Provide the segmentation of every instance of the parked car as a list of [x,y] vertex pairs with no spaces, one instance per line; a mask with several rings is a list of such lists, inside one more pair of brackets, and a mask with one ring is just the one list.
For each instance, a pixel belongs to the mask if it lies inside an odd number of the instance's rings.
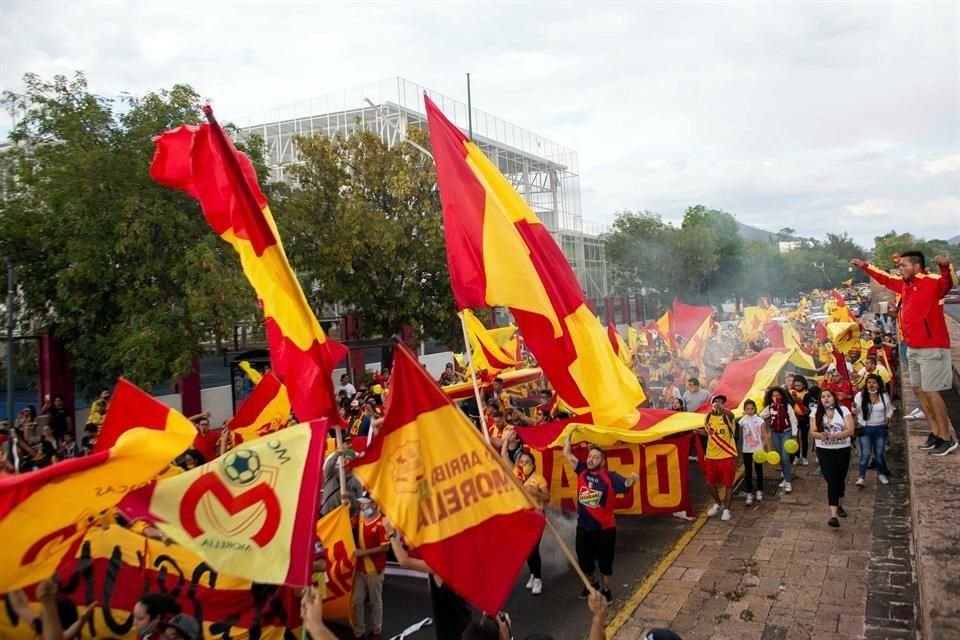
[[960,304],[960,289],[954,288],[947,292],[944,298],[944,304]]

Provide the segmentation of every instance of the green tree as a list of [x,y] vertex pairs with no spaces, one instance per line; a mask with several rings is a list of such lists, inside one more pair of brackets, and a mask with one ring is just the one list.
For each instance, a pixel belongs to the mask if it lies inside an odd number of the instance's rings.
[[649,212],[636,213],[626,210],[618,213],[612,226],[612,232],[606,237],[605,253],[611,268],[615,289],[622,292],[638,292],[645,288],[652,290],[669,287],[668,277],[670,249],[666,243],[671,227],[663,221],[659,215]]
[[[739,226],[733,216],[726,212],[708,208],[702,205],[697,205],[687,209],[684,216],[681,231],[694,237],[710,238],[710,242],[705,240],[703,250],[709,254],[711,241],[715,249],[715,257],[703,259],[704,270],[696,293],[710,294],[722,301],[734,295],[738,281],[742,274],[744,257],[744,241],[739,232]],[[696,252],[697,248],[693,242],[685,241],[691,251]],[[680,254],[695,259],[695,253]]]
[[[360,128],[349,136],[297,138],[301,162],[291,169],[293,187],[278,209],[278,225],[289,242],[291,261],[305,282],[305,290],[314,306],[341,302],[352,307],[366,336],[391,335],[408,323],[426,337],[433,337],[452,345],[463,341],[449,282],[440,203],[432,160],[411,145],[388,146],[374,133]],[[429,147],[425,133],[411,128],[409,136],[422,147]]]
[[937,255],[946,255],[956,264],[960,259],[960,245],[951,244],[944,240],[937,239],[928,241],[914,236],[909,233],[898,233],[893,230],[883,235],[875,237],[873,251],[873,262],[882,268],[887,269],[894,267],[892,259],[893,254],[911,250],[919,250],[923,252],[928,262],[932,265],[932,258]]
[[116,102],[92,94],[82,72],[71,77],[57,76],[50,82],[32,74],[25,75],[23,92],[4,92],[2,104],[19,118],[9,136],[10,145],[1,156],[4,198],[0,201],[0,251],[15,258],[25,320],[52,330],[69,348],[78,385],[90,392],[122,375],[145,387],[186,374],[210,332],[227,335],[238,320],[253,317],[254,301],[231,248],[211,232],[193,199],[155,184],[147,174],[153,151],[151,137],[185,122],[196,122],[201,109],[198,95],[189,86],[181,85],[139,97],[127,96]]

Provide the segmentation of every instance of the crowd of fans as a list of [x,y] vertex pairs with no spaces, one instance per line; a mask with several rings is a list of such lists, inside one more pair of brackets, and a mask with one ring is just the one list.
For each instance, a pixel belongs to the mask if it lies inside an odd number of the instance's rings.
[[[719,378],[730,363],[753,356],[772,345],[762,329],[749,329],[729,318],[714,324],[714,334],[696,363],[679,356],[683,343],[649,331],[633,355],[634,372],[647,394],[643,407],[704,413],[701,442],[690,455],[701,464],[714,503],[707,514],[730,520],[736,465],[743,460],[747,507],[764,499],[764,458],[779,471],[779,494],[791,494],[794,466],[808,466],[812,458],[827,487],[830,527],[837,528],[846,513],[842,505],[852,454],[859,453],[855,486],[865,487],[868,470],[875,468],[879,484],[890,482],[885,457],[887,431],[893,416],[903,353],[889,315],[866,312],[870,302],[865,290],[843,289],[848,305],[860,308],[859,343],[839,357],[812,311],[833,299],[833,292],[806,293],[800,304],[770,317],[773,321],[793,327],[813,365],[803,372],[792,364],[761,398],[745,400],[739,420],[726,405],[727,397],[716,392]],[[401,538],[345,463],[354,455],[355,443],[372,439],[382,422],[391,373],[385,368],[355,385],[345,373],[337,389],[339,410],[346,428],[340,433],[341,445],[325,460],[322,498],[317,512],[322,516],[342,504],[349,506],[358,550],[353,605],[353,628],[356,638],[381,639],[383,620],[382,590],[389,554],[402,566],[429,574],[437,638],[509,638],[509,617],[473,619],[469,606],[421,561],[408,555]],[[568,436],[563,452],[578,480],[576,551],[580,568],[592,584],[581,591],[593,615],[590,639],[602,638],[607,604],[612,600],[611,583],[616,544],[613,495],[628,490],[638,476],[625,478],[607,469],[604,450],[590,445],[582,462],[574,453]],[[571,417],[570,411],[544,380],[506,388],[503,379],[484,371],[477,374],[482,385],[481,406],[471,397],[460,406],[484,430],[535,505],[544,510],[550,503],[549,487],[524,443],[524,428]],[[39,414],[30,406],[15,420],[22,472],[90,452],[109,404],[109,392],[104,390],[93,404],[80,443],[75,441],[70,412],[59,397],[45,402]],[[150,593],[139,601],[132,616],[141,638],[197,638],[198,621],[181,613],[168,597]],[[208,413],[191,417],[198,431],[194,445],[175,462],[185,470],[198,466],[231,448],[228,430],[211,430]],[[41,613],[31,612],[24,597],[10,601],[20,616],[43,627],[44,638],[58,599],[38,589]],[[313,638],[333,637],[320,618],[320,600],[315,590],[305,593],[301,611]],[[539,542],[528,559],[529,576],[524,587],[535,597],[544,591]],[[70,638],[90,609],[59,614],[59,637]],[[449,363],[437,381],[443,386],[469,381],[469,372]],[[929,450],[940,456],[952,451],[941,438]],[[677,638],[668,631],[655,629],[650,637]],[[520,367],[536,365],[528,353]],[[158,530],[146,528],[147,536],[162,537]],[[323,570],[322,555],[318,555],[314,569]]]

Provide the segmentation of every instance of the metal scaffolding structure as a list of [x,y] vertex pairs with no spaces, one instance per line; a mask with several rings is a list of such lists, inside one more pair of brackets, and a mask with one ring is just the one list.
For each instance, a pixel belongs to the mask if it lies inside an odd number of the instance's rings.
[[[605,230],[582,220],[578,159],[575,151],[474,108],[472,112],[473,140],[510,182],[552,234],[574,269],[587,296],[600,299],[609,294],[604,245],[600,234]],[[468,105],[401,78],[396,77],[252,115],[237,122],[242,135],[257,135],[265,141],[272,180],[289,180],[287,167],[300,161],[295,137],[317,135],[349,135],[360,128],[376,132],[390,146],[404,143],[410,128],[427,128],[423,94],[427,94],[456,125],[466,132],[468,119]]]

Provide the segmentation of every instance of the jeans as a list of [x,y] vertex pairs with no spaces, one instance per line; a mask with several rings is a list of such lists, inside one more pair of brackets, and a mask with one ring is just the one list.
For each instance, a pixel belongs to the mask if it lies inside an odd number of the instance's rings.
[[785,451],[783,446],[786,441],[792,437],[792,432],[789,430],[782,432],[771,432],[773,446],[780,456],[780,464],[785,482],[792,482],[792,470],[791,455]]
[[879,474],[886,475],[890,475],[885,462],[885,446],[888,435],[888,428],[885,426],[865,426],[863,430],[863,434],[858,437],[860,454],[859,467],[859,477],[865,477],[871,453],[876,460]]

